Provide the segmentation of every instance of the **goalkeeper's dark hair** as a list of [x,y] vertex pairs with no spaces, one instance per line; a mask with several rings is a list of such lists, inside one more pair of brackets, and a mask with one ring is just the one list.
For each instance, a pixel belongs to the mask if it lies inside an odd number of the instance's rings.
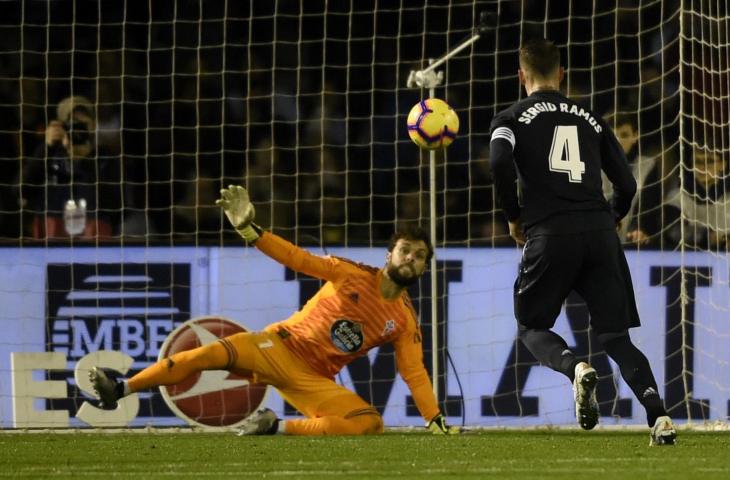
[[403,239],[414,241],[423,241],[427,248],[428,252],[426,263],[429,263],[434,253],[434,249],[427,231],[418,225],[408,224],[403,226],[402,226],[391,236],[388,247],[388,252],[392,252],[398,240]]
[[551,40],[542,39],[530,39],[525,41],[519,51],[519,57],[520,67],[540,76],[544,78],[548,76],[560,67],[560,53],[558,48]]

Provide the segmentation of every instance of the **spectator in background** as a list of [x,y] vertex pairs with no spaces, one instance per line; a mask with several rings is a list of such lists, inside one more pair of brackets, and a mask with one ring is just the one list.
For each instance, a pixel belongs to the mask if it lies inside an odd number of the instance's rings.
[[[611,118],[607,118],[608,125],[613,127],[613,131],[625,154],[632,172],[637,184],[637,192],[632,201],[629,211],[620,226],[619,235],[622,242],[645,246],[652,245],[659,246],[660,242],[662,199],[663,201],[661,165],[659,157],[639,155],[639,134],[636,114],[620,113]],[[604,172],[603,177],[603,188],[606,198],[611,201],[613,194],[613,187]]]
[[57,119],[50,122],[45,130],[45,142],[36,149],[34,155],[24,160],[22,176],[19,182],[21,203],[31,219],[30,236],[36,239],[51,239],[72,236],[84,239],[96,239],[111,238],[121,210],[122,201],[120,167],[118,158],[109,156],[98,150],[95,141],[96,120],[94,106],[86,97],[72,96],[62,100],[57,106]]
[[[678,187],[671,192],[667,199],[668,220],[667,224],[672,225],[667,234],[670,241],[679,246],[682,242],[687,248],[703,250],[722,250],[727,248],[727,239],[730,232],[730,196],[727,179],[727,160],[720,154],[705,146],[698,146],[694,148],[691,160],[691,168],[683,170],[684,180],[682,188]],[[684,226],[679,220],[684,220]]]

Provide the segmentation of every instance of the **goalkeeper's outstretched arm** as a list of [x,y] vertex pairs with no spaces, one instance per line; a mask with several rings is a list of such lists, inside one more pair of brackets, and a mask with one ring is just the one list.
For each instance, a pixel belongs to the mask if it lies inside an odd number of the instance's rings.
[[222,208],[230,222],[241,237],[271,258],[293,270],[314,277],[334,282],[346,276],[348,271],[345,264],[333,258],[317,256],[301,248],[270,232],[266,232],[253,221],[255,216],[255,209],[245,188],[237,185],[231,185],[226,189],[220,189],[221,197],[215,204]]

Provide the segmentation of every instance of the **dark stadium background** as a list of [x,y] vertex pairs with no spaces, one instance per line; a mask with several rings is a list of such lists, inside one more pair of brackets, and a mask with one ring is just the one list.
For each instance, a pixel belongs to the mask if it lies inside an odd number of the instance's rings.
[[[0,3],[0,236],[9,244],[18,244],[27,228],[18,203],[18,175],[22,162],[43,140],[43,128],[54,116],[57,102],[70,94],[85,95],[99,104],[99,119],[117,119],[118,134],[112,136],[110,148],[122,164],[125,177],[125,205],[119,222],[130,212],[145,212],[155,230],[144,238],[145,243],[217,243],[233,239],[214,206],[200,207],[198,222],[178,216],[174,208],[201,181],[213,191],[229,183],[241,183],[246,174],[264,225],[304,243],[371,244],[387,239],[397,220],[427,221],[428,158],[406,139],[405,116],[423,92],[405,87],[409,70],[425,66],[423,58],[438,57],[469,35],[480,11],[494,9],[498,2],[436,1],[157,1],[153,2],[29,1]],[[642,137],[642,148],[652,152],[677,139],[678,78],[677,1],[658,2],[636,14],[637,1],[621,2],[625,8],[617,19],[614,2],[504,2],[499,2],[500,27],[444,66],[447,87],[436,91],[460,113],[460,137],[438,161],[439,241],[451,244],[488,245],[508,243],[499,211],[495,213],[487,161],[488,129],[492,115],[522,95],[516,78],[517,52],[521,37],[546,35],[560,45],[569,72],[566,92],[603,116],[615,108],[640,110],[642,123],[653,127]],[[320,123],[323,104],[328,120]],[[668,162],[677,152],[666,151]]]

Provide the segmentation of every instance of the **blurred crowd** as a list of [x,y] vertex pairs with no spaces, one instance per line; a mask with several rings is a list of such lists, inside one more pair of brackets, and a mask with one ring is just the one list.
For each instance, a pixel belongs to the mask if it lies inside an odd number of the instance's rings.
[[[424,67],[421,42],[435,52],[447,51],[469,34],[478,11],[473,2],[430,2],[428,17],[418,8],[351,8],[294,2],[180,2],[165,0],[138,11],[111,3],[69,13],[70,2],[52,2],[37,10],[3,5],[7,34],[0,41],[0,236],[8,243],[67,240],[140,242],[151,244],[235,242],[214,202],[221,187],[234,183],[246,185],[256,205],[258,223],[302,243],[366,245],[386,240],[397,223],[429,223],[429,157],[406,138],[405,115],[425,93],[404,86],[409,70]],[[699,248],[724,249],[729,228],[726,180],[728,168],[726,127],[728,117],[703,98],[727,98],[727,82],[711,73],[710,84],[719,86],[708,95],[696,95],[695,82],[705,82],[707,71],[690,68],[685,109],[680,116],[678,14],[671,7],[638,9],[638,2],[621,1],[625,8],[606,8],[579,1],[547,12],[554,18],[548,22],[541,2],[505,3],[500,14],[500,36],[488,36],[445,67],[446,86],[436,90],[461,116],[461,135],[449,149],[436,155],[436,200],[440,245],[512,245],[501,212],[496,209],[488,163],[488,126],[492,116],[522,95],[515,75],[520,37],[533,35],[548,36],[561,46],[568,71],[565,93],[608,120],[623,146],[641,189],[620,231],[625,243],[640,248],[676,249],[681,244]],[[680,118],[691,126],[680,131]]]

